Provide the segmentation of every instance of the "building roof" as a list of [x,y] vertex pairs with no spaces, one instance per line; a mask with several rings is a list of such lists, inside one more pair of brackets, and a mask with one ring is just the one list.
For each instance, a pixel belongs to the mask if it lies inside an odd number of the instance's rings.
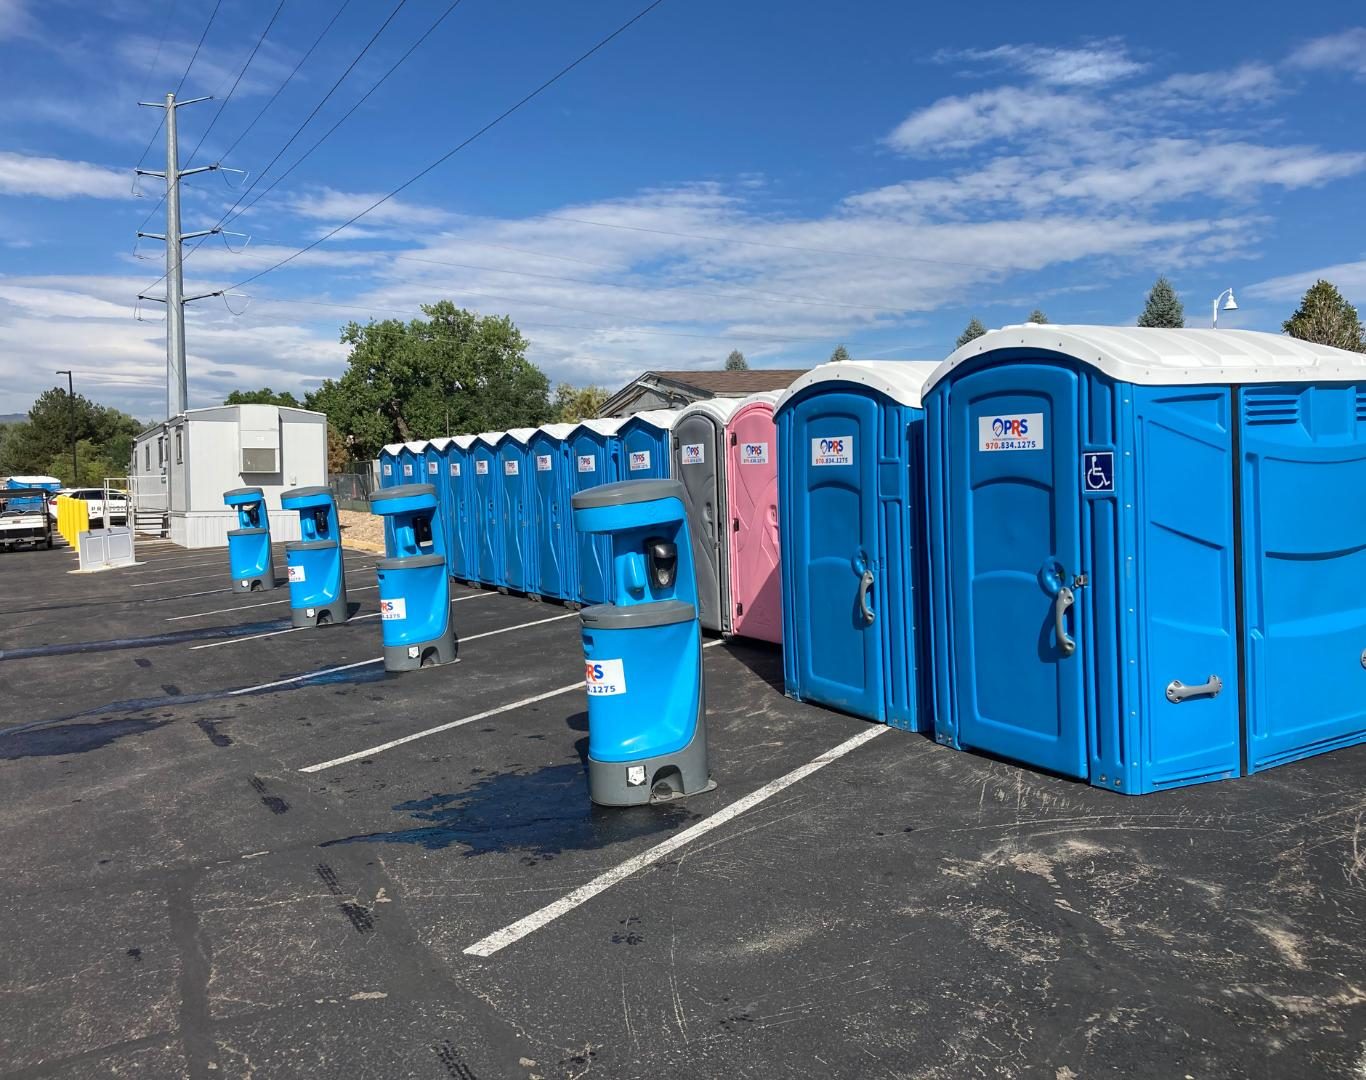
[[1282,335],[1256,331],[1036,324],[1023,324],[988,332],[958,349],[936,369],[925,385],[926,392],[966,360],[999,350],[1027,349],[1070,356],[1121,382],[1154,385],[1208,385],[1258,383],[1294,383],[1318,381],[1358,381],[1366,379],[1366,356]]
[[625,407],[641,389],[659,388],[666,392],[672,391],[673,396],[693,400],[715,397],[742,397],[764,390],[784,390],[807,369],[754,368],[738,371],[694,369],[646,371],[611,396],[599,410],[602,415],[609,416]]
[[930,376],[940,365],[934,361],[889,361],[842,361],[825,363],[805,373],[778,398],[774,408],[775,413],[783,408],[801,391],[813,385],[834,382],[850,383],[868,387],[903,405],[916,408],[922,408],[922,395]]

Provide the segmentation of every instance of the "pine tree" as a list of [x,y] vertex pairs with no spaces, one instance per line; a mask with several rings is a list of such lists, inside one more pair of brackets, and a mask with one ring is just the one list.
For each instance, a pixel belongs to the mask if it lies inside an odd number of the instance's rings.
[[1031,313],[1028,318],[1028,322],[1038,324],[1047,324],[1049,320],[1045,313],[1036,307]]
[[1356,308],[1344,298],[1336,286],[1320,278],[1305,294],[1298,309],[1283,325],[1284,332],[1296,338],[1358,352],[1366,352],[1366,336]]
[[851,359],[850,355],[844,345],[840,344],[835,348],[830,357],[830,362],[846,362]]
[[956,341],[956,346],[960,348],[975,339],[987,333],[986,326],[974,315]]
[[743,353],[738,350],[732,350],[725,362],[724,370],[729,371],[741,371],[748,370],[748,365]]
[[1185,326],[1183,306],[1176,292],[1169,281],[1165,276],[1159,276],[1147,295],[1144,311],[1137,318],[1137,325],[1141,327],[1180,328]]

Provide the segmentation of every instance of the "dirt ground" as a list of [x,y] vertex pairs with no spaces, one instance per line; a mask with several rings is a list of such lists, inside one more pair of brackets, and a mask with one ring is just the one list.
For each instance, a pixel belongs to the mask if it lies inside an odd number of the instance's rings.
[[382,519],[373,514],[343,509],[338,510],[343,537],[343,543],[347,546],[370,552],[381,554],[385,552],[384,532]]

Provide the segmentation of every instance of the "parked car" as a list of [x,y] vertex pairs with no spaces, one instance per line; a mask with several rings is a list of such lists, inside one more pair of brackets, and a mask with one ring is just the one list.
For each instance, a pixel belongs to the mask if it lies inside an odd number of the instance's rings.
[[[119,494],[111,494],[109,501],[109,520],[105,521],[106,515],[105,493],[103,488],[74,488],[61,490],[58,494],[83,500],[87,503],[87,514],[92,529],[110,525],[127,525],[128,503],[126,496]],[[57,513],[55,501],[49,507],[50,516],[55,520]]]
[[52,492],[39,488],[0,489],[0,550],[12,549],[21,545],[51,548],[53,544],[53,520],[47,509],[53,497]]

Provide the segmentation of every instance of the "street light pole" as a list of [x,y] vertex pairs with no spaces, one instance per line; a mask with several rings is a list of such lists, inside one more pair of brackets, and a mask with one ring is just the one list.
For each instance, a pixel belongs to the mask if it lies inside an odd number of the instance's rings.
[[71,443],[72,463],[73,468],[72,487],[79,486],[77,459],[76,418],[76,409],[74,395],[73,375],[71,370],[57,370],[56,374],[65,374],[68,379],[68,387],[70,426],[69,434]]

